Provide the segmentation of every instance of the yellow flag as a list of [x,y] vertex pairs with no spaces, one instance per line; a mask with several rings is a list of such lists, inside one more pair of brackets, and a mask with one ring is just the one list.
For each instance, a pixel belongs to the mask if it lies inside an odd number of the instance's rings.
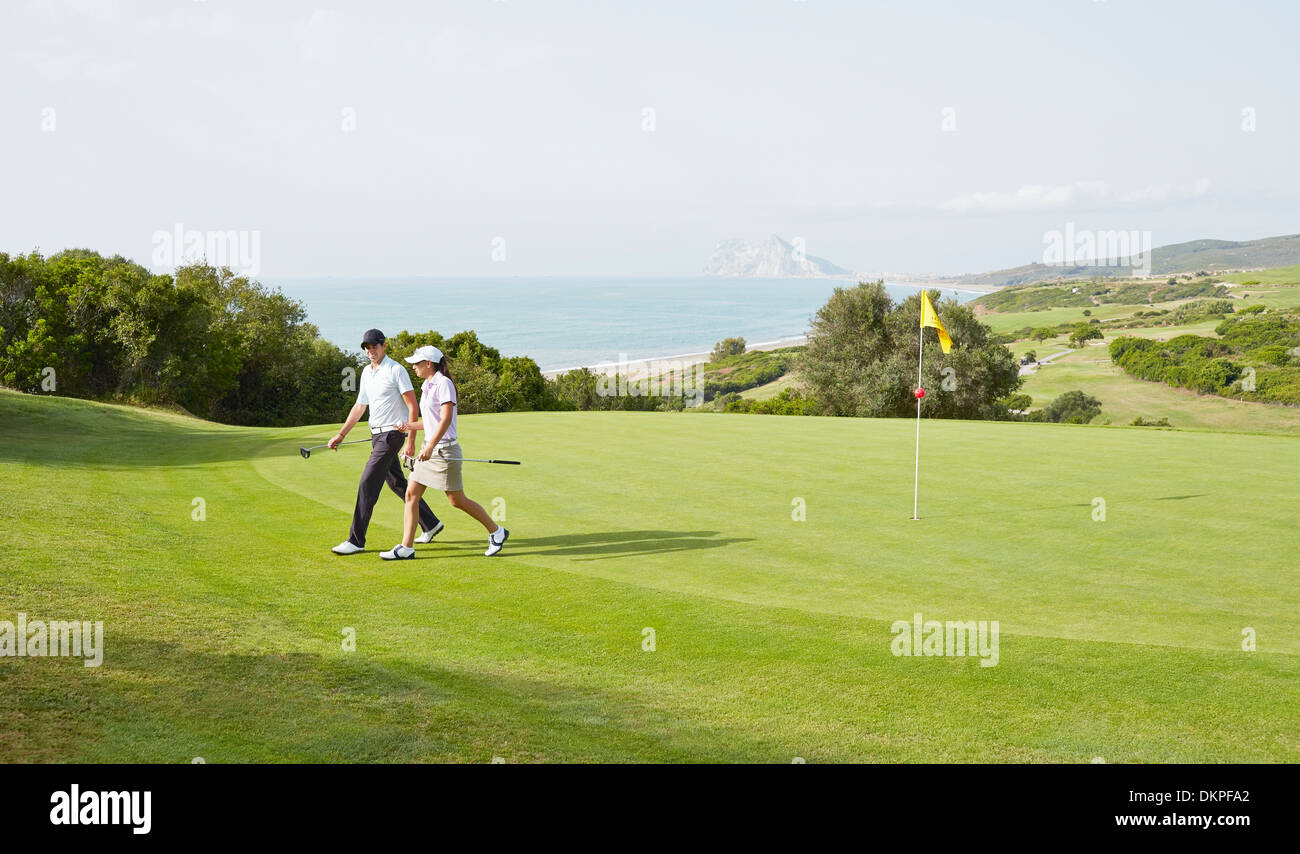
[[940,322],[926,292],[922,290],[922,306],[920,327],[924,328],[928,326],[936,329],[942,349],[945,354],[951,352],[952,340]]

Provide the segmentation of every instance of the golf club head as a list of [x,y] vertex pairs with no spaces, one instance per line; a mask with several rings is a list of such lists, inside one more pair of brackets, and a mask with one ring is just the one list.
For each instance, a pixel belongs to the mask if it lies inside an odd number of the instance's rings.
[[300,452],[301,456],[305,459],[309,458],[311,453],[309,449],[305,447],[300,447]]

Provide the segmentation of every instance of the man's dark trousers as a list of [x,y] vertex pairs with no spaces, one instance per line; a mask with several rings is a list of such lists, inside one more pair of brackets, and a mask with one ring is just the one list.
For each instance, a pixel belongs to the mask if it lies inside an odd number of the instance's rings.
[[[364,547],[368,527],[374,506],[385,484],[405,502],[407,484],[398,458],[407,435],[395,430],[390,430],[373,437],[371,454],[364,468],[359,487],[349,541],[359,547]],[[427,532],[438,525],[438,519],[422,498],[419,504],[419,523],[422,530]]]

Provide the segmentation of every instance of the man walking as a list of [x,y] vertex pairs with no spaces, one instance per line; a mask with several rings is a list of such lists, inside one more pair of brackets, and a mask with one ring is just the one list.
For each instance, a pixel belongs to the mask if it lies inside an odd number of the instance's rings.
[[[415,436],[412,431],[408,436],[396,429],[398,423],[419,421],[418,407],[412,383],[405,368],[386,356],[386,338],[380,330],[370,329],[363,335],[362,345],[371,363],[362,370],[358,397],[341,429],[327,444],[332,449],[336,448],[369,409],[368,425],[372,436],[372,452],[363,469],[349,538],[332,549],[335,554],[348,555],[363,551],[369,522],[375,504],[385,484],[404,501],[407,485],[399,460],[403,447],[407,456],[413,456]],[[422,499],[419,505],[419,523],[423,533],[415,542],[428,543],[443,529],[443,525]]]

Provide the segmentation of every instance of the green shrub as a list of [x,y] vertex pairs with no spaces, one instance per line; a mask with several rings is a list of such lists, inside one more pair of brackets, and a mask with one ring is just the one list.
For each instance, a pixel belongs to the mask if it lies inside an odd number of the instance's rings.
[[1043,420],[1051,422],[1085,424],[1090,422],[1101,413],[1101,401],[1076,389],[1063,393],[1048,404],[1042,411]]
[[1251,352],[1251,356],[1255,361],[1280,367],[1288,365],[1292,360],[1291,350],[1283,345],[1268,345],[1256,349]]
[[820,409],[813,400],[805,397],[797,390],[786,388],[773,398],[763,401],[741,398],[730,400],[723,411],[730,413],[789,415],[820,415]]
[[1069,338],[1069,346],[1077,348],[1084,346],[1085,342],[1089,340],[1098,340],[1104,337],[1100,329],[1088,323],[1079,323],[1072,331]]
[[796,359],[803,350],[801,346],[767,351],[755,351],[714,360],[704,366],[704,399],[709,402],[719,395],[743,391],[775,381],[793,368]]
[[742,355],[746,352],[747,344],[743,337],[730,337],[716,343],[711,356],[711,361],[720,361],[729,357]]
[[[1300,404],[1300,365],[1295,364],[1293,349],[1300,344],[1300,320],[1280,314],[1238,313],[1216,326],[1217,339],[1185,333],[1165,343],[1123,336],[1112,341],[1109,349],[1113,362],[1127,373],[1137,378],[1234,398],[1272,403]],[[1255,385],[1253,390],[1242,389],[1239,382],[1248,370],[1254,373]]]

